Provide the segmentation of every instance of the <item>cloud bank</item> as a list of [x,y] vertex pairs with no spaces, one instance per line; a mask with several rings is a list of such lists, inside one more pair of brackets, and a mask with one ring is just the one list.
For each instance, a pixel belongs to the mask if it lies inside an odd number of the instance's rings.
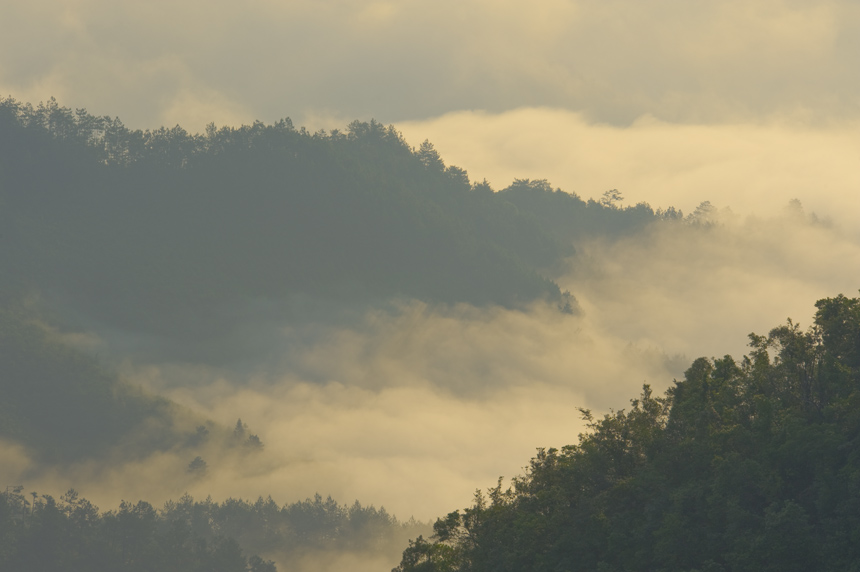
[[589,122],[580,114],[559,109],[525,108],[498,114],[478,112],[456,112],[426,121],[405,122],[397,125],[409,142],[418,142],[428,137],[448,162],[468,169],[472,180],[488,179],[495,188],[503,188],[516,178],[548,179],[553,185],[586,198],[599,198],[604,191],[617,187],[623,194],[627,205],[648,201],[654,208],[674,206],[689,214],[703,201],[744,214],[757,213],[767,217],[796,197],[808,210],[837,221],[847,231],[860,233],[860,203],[856,199],[860,184],[860,172],[856,167],[860,158],[860,123],[847,123],[841,126],[811,127],[784,120],[771,122],[717,125],[673,124],[646,117],[625,128]]
[[716,123],[746,121],[787,114],[814,123],[858,117],[856,55],[860,46],[860,9],[853,1],[737,0],[697,3],[669,0],[644,3],[627,0],[546,0],[538,3],[480,0],[426,2],[373,0],[256,1],[241,3],[194,0],[176,2],[118,3],[105,0],[37,0],[25,3],[5,3],[0,28],[0,91],[33,102],[54,95],[67,104],[119,116],[136,128],[179,123],[196,130],[208,122],[271,121],[288,114],[301,122],[328,115],[347,120],[375,117],[385,123],[435,117],[451,111],[480,109],[495,113],[516,108],[548,106],[582,112],[592,121],[627,124],[648,113],[669,122]]
[[582,244],[558,282],[575,294],[584,312],[572,317],[540,304],[527,311],[434,306],[412,301],[363,311],[345,320],[291,320],[262,326],[259,341],[270,349],[256,367],[215,368],[206,364],[132,361],[123,366],[128,378],[230,429],[240,417],[266,444],[262,453],[248,454],[210,448],[202,453],[210,468],[202,478],[184,472],[189,460],[169,452],[133,464],[105,465],[88,463],[45,473],[16,448],[4,452],[3,478],[10,482],[26,478],[30,489],[63,491],[71,485],[102,506],[112,506],[121,498],[144,498],[157,504],[187,491],[196,496],[256,498],[270,494],[280,502],[293,502],[320,492],[342,501],[380,504],[401,518],[429,519],[469,503],[473,489],[493,486],[497,477],[518,475],[537,448],[575,443],[582,426],[578,406],[601,412],[626,407],[645,381],[661,392],[698,356],[743,355],[749,332],[765,333],[789,318],[809,326],[817,298],[857,293],[860,241],[795,210],[768,217],[739,217],[728,212],[712,213],[709,224],[665,223],[623,240]]

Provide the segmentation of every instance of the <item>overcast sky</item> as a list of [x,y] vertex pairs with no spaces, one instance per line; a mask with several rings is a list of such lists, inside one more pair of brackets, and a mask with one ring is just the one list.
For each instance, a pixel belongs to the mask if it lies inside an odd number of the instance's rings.
[[375,119],[400,126],[413,146],[430,137],[447,161],[467,169],[473,179],[488,178],[495,187],[505,187],[513,177],[549,178],[553,184],[589,197],[617,187],[631,201],[691,209],[702,200],[743,209],[797,197],[826,215],[853,219],[860,146],[860,3],[848,0],[735,0],[691,2],[687,0],[543,0],[528,3],[503,0],[372,1],[368,0],[190,0],[117,2],[113,0],[0,0],[0,93],[34,103],[54,95],[63,104],[121,118],[129,126],[142,128],[179,124],[195,132],[211,121],[221,125],[288,117],[313,129],[341,127],[353,119]]
[[850,1],[795,1],[765,0],[720,1],[544,0],[529,3],[503,0],[410,1],[330,0],[248,1],[201,0],[118,2],[107,0],[4,0],[0,25],[0,89],[19,98],[37,100],[53,95],[67,104],[123,117],[129,124],[142,127],[178,122],[197,127],[200,121],[273,120],[288,115],[300,119],[329,115],[346,119],[375,117],[386,122],[433,118],[451,111],[482,110],[495,113],[522,107],[547,106],[585,113],[589,120],[625,125],[646,114],[672,122],[724,123],[790,116],[805,121],[837,121],[858,116],[860,77],[856,70],[860,51],[860,5]]

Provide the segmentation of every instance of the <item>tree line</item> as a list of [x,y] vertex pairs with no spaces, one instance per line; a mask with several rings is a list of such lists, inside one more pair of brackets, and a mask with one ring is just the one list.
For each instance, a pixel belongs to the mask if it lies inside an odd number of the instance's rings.
[[320,496],[280,506],[269,497],[252,502],[239,499],[229,499],[221,503],[207,499],[197,502],[188,494],[157,509],[145,501],[122,502],[116,510],[103,511],[71,489],[59,498],[24,491],[22,487],[7,487],[0,495],[0,570],[38,570],[42,572],[106,571],[257,572],[276,572],[275,562],[257,554],[274,554],[286,567],[307,555],[323,552],[361,552],[390,551],[393,544],[404,542],[404,537],[425,527],[416,521],[401,522],[384,510],[356,503],[348,506]]

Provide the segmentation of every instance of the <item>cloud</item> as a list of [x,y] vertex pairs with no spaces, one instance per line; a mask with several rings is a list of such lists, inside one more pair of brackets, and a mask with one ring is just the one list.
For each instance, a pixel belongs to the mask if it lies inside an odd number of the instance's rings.
[[433,306],[409,301],[360,311],[340,319],[296,319],[262,324],[254,343],[269,344],[254,367],[158,362],[126,362],[127,378],[231,429],[239,417],[266,443],[263,453],[248,456],[209,448],[201,454],[210,466],[206,477],[193,479],[183,471],[191,459],[168,453],[149,461],[105,467],[85,463],[50,478],[110,506],[110,498],[143,497],[156,502],[185,493],[213,497],[273,495],[280,502],[292,502],[320,492],[350,503],[353,499],[384,506],[401,518],[427,519],[468,504],[475,487],[490,487],[498,476],[519,475],[536,448],[572,444],[583,427],[577,408],[584,407],[600,412],[626,407],[645,381],[661,392],[698,356],[744,355],[748,332],[765,333],[790,317],[808,327],[816,299],[841,293],[856,296],[860,241],[795,210],[766,217],[741,217],[724,211],[708,225],[662,224],[622,240],[582,243],[558,281],[576,295],[584,313],[572,317],[542,304],[525,311],[463,306]]
[[[714,212],[709,224],[665,223],[620,240],[582,242],[557,281],[576,295],[583,314],[570,317],[542,304],[523,311],[402,301],[363,309],[332,310],[324,301],[297,300],[303,310],[273,311],[264,304],[249,313],[245,344],[261,347],[253,368],[240,359],[230,367],[183,363],[134,358],[123,365],[125,377],[230,430],[240,417],[265,445],[261,452],[220,448],[215,439],[200,451],[173,450],[133,461],[83,462],[63,467],[40,467],[20,447],[0,442],[0,474],[7,482],[58,495],[71,486],[106,510],[122,500],[145,499],[155,505],[188,492],[197,498],[272,496],[278,503],[290,503],[321,493],[342,502],[381,505],[401,519],[429,520],[470,504],[475,489],[493,487],[498,476],[520,475],[537,447],[558,447],[575,442],[583,427],[578,406],[600,412],[627,407],[646,381],[660,393],[697,357],[731,354],[740,359],[750,332],[764,333],[791,317],[805,327],[810,324],[816,299],[837,294],[857,295],[860,240],[795,208],[766,215],[741,216],[726,210]],[[396,564],[398,550],[358,554],[314,555],[300,565],[309,570]],[[109,351],[95,336],[64,335],[69,343]],[[208,462],[205,476],[187,473],[187,465],[198,453]]]
[[[535,4],[494,0],[441,1],[323,0],[284,3],[260,0],[240,4],[221,1],[118,3],[105,0],[39,0],[5,7],[0,29],[0,91],[34,102],[55,95],[65,104],[121,117],[133,127],[152,127],[177,121],[193,131],[210,122],[271,121],[288,115],[302,123],[306,118],[328,116],[396,122],[433,117],[455,110],[481,109],[496,113],[516,108],[548,106],[582,112],[593,121],[627,124],[647,113],[671,122],[713,123],[732,122],[789,114],[815,122],[858,118],[858,77],[853,73],[860,34],[860,8],[848,0],[809,3],[793,0],[728,0],[700,3],[666,0],[644,3],[627,0],[548,0]],[[175,108],[187,99],[214,102],[204,113],[175,114]]]
[[612,243],[582,245],[567,274],[558,281],[575,293],[581,306],[593,321],[620,338],[642,346],[655,346],[670,354],[682,354],[691,359],[700,356],[744,355],[747,333],[764,334],[790,317],[805,328],[811,324],[815,300],[843,293],[855,297],[860,286],[855,270],[860,262],[860,240],[829,227],[809,221],[802,212],[788,212],[776,217],[739,217],[725,210],[714,225],[702,227],[679,224],[653,227],[645,233]]
[[859,232],[860,204],[856,199],[860,178],[856,166],[860,153],[857,121],[829,127],[803,125],[788,119],[761,122],[715,125],[678,125],[646,117],[625,128],[589,122],[582,115],[560,109],[524,108],[497,114],[478,112],[454,112],[431,120],[399,123],[398,127],[412,145],[429,138],[448,163],[466,168],[472,180],[488,179],[497,189],[507,186],[515,178],[549,179],[552,184],[585,197],[599,198],[606,189],[619,188],[628,203],[647,202],[656,208],[672,206],[689,212],[706,199],[721,208],[728,207],[739,213],[757,212],[767,216],[797,197],[809,210],[839,222],[846,231]]
[[[595,336],[584,319],[562,315],[554,308],[539,306],[528,312],[464,307],[436,308],[415,302],[390,310],[370,310],[359,324],[317,327],[314,335],[283,325],[276,358],[264,367],[270,371],[245,378],[234,372],[177,364],[128,369],[134,380],[229,427],[239,417],[266,442],[264,455],[236,465],[211,463],[211,478],[200,482],[195,491],[215,496],[273,494],[280,498],[301,499],[318,491],[343,499],[381,504],[402,518],[428,519],[452,508],[467,506],[475,486],[490,486],[498,475],[515,476],[539,446],[559,446],[574,441],[582,426],[576,407],[623,405],[637,393],[646,376],[665,387],[668,358],[652,348],[635,348],[608,335]],[[209,379],[207,384],[187,384],[188,378]]]

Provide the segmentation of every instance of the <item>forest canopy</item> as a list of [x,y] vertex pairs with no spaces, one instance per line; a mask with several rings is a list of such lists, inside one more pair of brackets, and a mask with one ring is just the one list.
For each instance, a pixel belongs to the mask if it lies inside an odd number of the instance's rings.
[[575,309],[575,301],[563,295],[551,276],[572,251],[571,236],[621,236],[664,216],[643,204],[621,209],[616,200],[586,201],[540,181],[520,180],[496,193],[485,183],[472,183],[463,169],[447,165],[428,141],[412,149],[392,126],[354,121],[343,131],[309,133],[287,119],[268,125],[259,122],[239,127],[208,127],[204,134],[190,134],[178,126],[144,131],[127,129],[120,120],[62,107],[53,99],[36,107],[8,98],[0,101],[0,219],[0,263],[8,270],[0,279],[0,292],[7,300],[34,290],[58,307],[115,328],[191,340],[231,327],[235,308],[251,300],[283,300],[300,293],[358,302],[403,297],[435,302],[516,307],[541,299]]
[[730,356],[716,359],[698,358],[664,396],[655,396],[648,385],[629,408],[598,417],[582,409],[588,428],[577,445],[539,451],[524,474],[504,489],[501,481],[485,494],[477,491],[474,505],[436,520],[433,537],[412,540],[395,572],[563,570],[578,571],[807,571],[855,570],[860,559],[860,337],[860,299],[840,296],[818,300],[814,325],[805,331],[791,321],[763,335],[750,334],[751,353],[738,362]]

